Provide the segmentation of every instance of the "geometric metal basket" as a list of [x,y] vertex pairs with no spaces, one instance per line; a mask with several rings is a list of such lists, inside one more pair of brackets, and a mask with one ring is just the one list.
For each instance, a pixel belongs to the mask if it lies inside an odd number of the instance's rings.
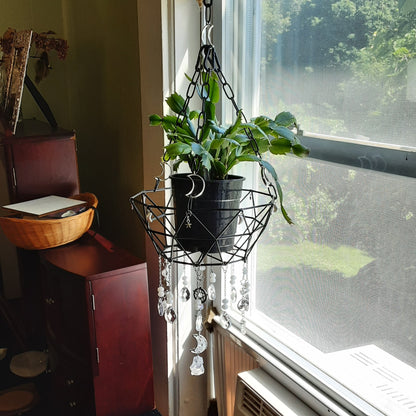
[[[241,189],[240,207],[236,209],[220,209],[223,211],[227,211],[231,220],[237,220],[236,232],[231,236],[233,240],[232,248],[227,246],[227,251],[222,251],[221,239],[224,238],[224,231],[227,227],[226,225],[223,231],[219,231],[218,235],[213,235],[204,224],[203,215],[198,216],[191,212],[193,222],[197,221],[209,234],[208,249],[196,252],[189,252],[184,249],[178,234],[185,223],[175,224],[175,209],[172,196],[169,188],[154,189],[140,192],[130,198],[131,205],[145,229],[159,255],[169,262],[195,266],[203,264],[223,266],[240,261],[247,261],[249,255],[260,236],[267,226],[270,216],[275,209],[275,197],[271,194],[259,191],[246,189]],[[156,201],[165,199],[165,195],[171,195],[165,205],[160,205]],[[227,234],[227,239],[231,237]]]

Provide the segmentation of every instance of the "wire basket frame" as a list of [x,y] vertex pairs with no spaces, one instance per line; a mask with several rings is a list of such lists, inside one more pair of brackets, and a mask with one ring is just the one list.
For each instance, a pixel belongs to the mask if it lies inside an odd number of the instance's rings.
[[[202,239],[206,249],[199,251],[187,251],[184,247],[183,237],[179,237],[182,228],[189,226],[185,220],[176,225],[175,216],[176,209],[173,203],[173,198],[170,192],[171,188],[156,188],[154,189],[140,192],[130,198],[131,207],[136,213],[158,254],[167,261],[187,265],[198,266],[202,264],[213,266],[222,266],[241,261],[247,261],[248,257],[267,225],[272,212],[276,210],[275,203],[275,195],[252,189],[241,189],[240,205],[238,209],[229,209],[225,208],[217,210],[227,215],[230,219],[215,236],[205,221],[205,216],[203,210],[196,213],[190,210],[191,219],[193,223],[197,223],[207,233]],[[237,222],[236,230],[231,234],[227,233],[232,227],[232,222]],[[156,202],[170,194],[166,203],[162,205]],[[225,239],[233,241],[231,245],[227,245],[226,249],[223,248]]]

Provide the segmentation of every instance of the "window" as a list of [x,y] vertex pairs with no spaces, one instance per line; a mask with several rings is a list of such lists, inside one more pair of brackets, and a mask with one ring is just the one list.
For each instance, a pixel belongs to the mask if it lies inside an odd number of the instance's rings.
[[[272,160],[283,184],[285,205],[297,225],[290,228],[278,214],[274,215],[259,244],[252,268],[252,299],[249,318],[253,329],[258,328],[274,345],[283,345],[311,365],[310,376],[321,372],[331,377],[332,383],[342,385],[371,405],[374,413],[392,416],[416,414],[416,255],[416,110],[416,11],[400,0],[259,0],[228,0],[223,3],[223,71],[234,88],[237,100],[247,116],[262,114],[273,116],[285,109],[295,114],[303,131],[303,142],[311,148],[311,156],[305,160],[288,157]],[[232,108],[224,105],[224,117],[229,121],[233,116]]]

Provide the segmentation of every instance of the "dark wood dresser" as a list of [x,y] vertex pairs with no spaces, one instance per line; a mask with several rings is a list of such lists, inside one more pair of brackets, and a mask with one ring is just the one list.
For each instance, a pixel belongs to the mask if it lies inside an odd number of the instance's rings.
[[42,284],[46,313],[47,338],[50,364],[52,397],[57,415],[137,416],[154,409],[153,374],[147,276],[146,264],[127,252],[116,247],[101,236],[90,231],[80,239],[70,244],[40,252],[42,271]]
[[52,128],[46,123],[36,120],[25,120],[17,124],[15,135],[7,136],[0,136],[0,143],[4,148],[7,170],[10,198],[11,202],[19,202],[49,195],[56,195],[68,197],[80,192],[75,132],[60,128]]

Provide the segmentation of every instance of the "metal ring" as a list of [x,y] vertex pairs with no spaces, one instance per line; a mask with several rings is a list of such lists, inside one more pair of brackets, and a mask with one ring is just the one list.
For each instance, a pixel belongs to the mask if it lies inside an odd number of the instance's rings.
[[[190,174],[186,176],[191,180],[192,184],[192,188],[191,189],[185,196],[191,198],[197,198],[201,196],[204,192],[205,188],[205,182],[203,178],[200,175],[193,173]],[[193,192],[195,188],[195,183],[193,179],[191,178],[194,176],[200,178],[200,179],[202,182],[202,190],[196,195],[192,195]]]

